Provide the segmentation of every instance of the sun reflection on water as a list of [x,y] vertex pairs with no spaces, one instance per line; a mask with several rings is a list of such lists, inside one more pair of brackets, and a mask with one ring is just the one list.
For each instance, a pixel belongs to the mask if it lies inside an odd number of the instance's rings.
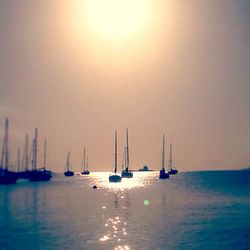
[[116,183],[109,182],[108,178],[110,174],[111,173],[105,172],[95,172],[90,175],[92,176],[89,176],[90,180],[89,184],[92,186],[95,185],[99,188],[103,188],[111,190],[124,190],[143,187],[150,185],[155,178],[154,177],[159,173],[157,172],[151,171],[153,172],[134,172],[134,177],[132,178],[122,178],[122,182]]
[[[129,250],[133,247],[128,244],[128,240],[130,236],[130,234],[128,230],[129,226],[130,207],[129,194],[131,190],[144,187],[150,185],[157,179],[158,172],[134,172],[134,178],[123,178],[121,182],[117,183],[110,183],[108,178],[111,173],[105,172],[97,172],[89,174],[89,183],[90,187],[97,186],[97,189],[104,191],[108,201],[111,194],[113,204],[112,209],[105,199],[104,203],[100,204],[100,208],[103,212],[102,221],[103,219],[103,233],[99,237],[99,243],[107,245],[113,245],[113,250]],[[145,206],[149,205],[149,202],[145,199],[144,204]]]
[[[106,234],[98,240],[103,242],[108,240],[112,240],[118,242],[116,243],[121,243],[119,242],[124,241],[124,236],[128,235],[127,234],[127,230],[126,227],[127,223],[126,222],[122,222],[122,220],[120,217],[116,216],[112,218],[108,218],[105,222],[105,227],[107,228],[106,233]],[[119,245],[114,248],[115,249],[129,249],[131,248],[127,245],[125,245],[123,246]]]

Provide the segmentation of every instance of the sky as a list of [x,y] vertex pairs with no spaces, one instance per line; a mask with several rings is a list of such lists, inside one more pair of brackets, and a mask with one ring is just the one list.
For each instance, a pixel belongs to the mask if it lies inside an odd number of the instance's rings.
[[[114,28],[107,32],[102,25],[111,12],[100,22],[93,23],[94,13],[89,19],[86,0],[46,0],[42,1],[26,0],[0,0],[0,141],[3,137],[4,120],[7,116],[10,121],[10,156],[12,165],[16,164],[16,152],[19,147],[23,150],[25,133],[29,133],[31,143],[35,127],[38,127],[39,145],[38,154],[40,166],[43,161],[43,140],[47,137],[48,149],[48,168],[58,172],[64,172],[66,154],[70,150],[73,170],[80,171],[83,150],[86,146],[89,161],[90,171],[112,171],[114,158],[114,131],[118,130],[119,167],[121,164],[125,142],[125,129],[129,128],[129,138],[131,169],[138,169],[145,164],[154,169],[161,169],[162,134],[166,134],[167,160],[169,156],[169,143],[173,143],[173,156],[174,166],[182,171],[225,169],[238,169],[250,166],[250,17],[250,1],[246,0],[157,0],[148,0],[148,7],[142,6],[132,14],[120,12],[105,28]],[[120,18],[129,17],[133,25],[127,26],[128,22]],[[145,7],[144,13],[139,12]]]

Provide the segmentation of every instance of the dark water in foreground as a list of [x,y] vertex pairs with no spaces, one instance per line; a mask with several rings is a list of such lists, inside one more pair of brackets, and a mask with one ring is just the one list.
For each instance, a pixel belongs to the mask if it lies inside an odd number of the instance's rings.
[[[125,179],[119,184],[108,184],[108,173],[95,173],[88,176],[78,176],[66,178],[60,175],[55,176],[49,183],[33,183],[25,182],[10,186],[0,186],[0,249],[114,249],[250,249],[250,171],[221,171],[219,172],[203,172],[181,173],[168,180],[158,180],[158,173],[136,173],[133,179]],[[91,189],[94,184],[98,186],[97,190]]]

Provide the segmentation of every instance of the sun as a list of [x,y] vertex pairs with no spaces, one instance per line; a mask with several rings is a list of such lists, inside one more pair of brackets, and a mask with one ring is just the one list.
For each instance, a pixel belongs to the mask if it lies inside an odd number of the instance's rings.
[[94,32],[106,37],[117,39],[119,39],[127,37],[132,36],[146,28],[150,15],[150,0],[85,0],[84,13],[85,18],[88,25],[90,29]]

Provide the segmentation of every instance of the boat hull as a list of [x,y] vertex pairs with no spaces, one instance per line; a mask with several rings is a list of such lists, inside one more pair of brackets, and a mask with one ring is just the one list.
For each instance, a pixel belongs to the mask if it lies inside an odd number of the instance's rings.
[[159,179],[169,179],[169,175],[163,168],[160,172],[159,177]]
[[88,171],[84,171],[80,173],[83,175],[89,175],[91,173]]
[[123,172],[122,170],[122,178],[133,178],[133,172],[124,170]]
[[36,170],[32,171],[29,171],[27,174],[28,179],[33,182],[38,181],[49,181],[52,177],[52,175],[50,171],[44,170],[42,171]]
[[110,175],[109,178],[109,182],[121,182],[122,178],[120,175]]
[[6,170],[0,170],[0,184],[7,185],[11,184],[15,184],[17,180],[17,174],[14,172],[13,172]]
[[176,169],[172,169],[168,172],[170,176],[171,175],[174,175],[178,173],[178,170]]
[[70,177],[74,175],[74,172],[72,171],[68,171],[64,172],[64,174],[66,177]]

